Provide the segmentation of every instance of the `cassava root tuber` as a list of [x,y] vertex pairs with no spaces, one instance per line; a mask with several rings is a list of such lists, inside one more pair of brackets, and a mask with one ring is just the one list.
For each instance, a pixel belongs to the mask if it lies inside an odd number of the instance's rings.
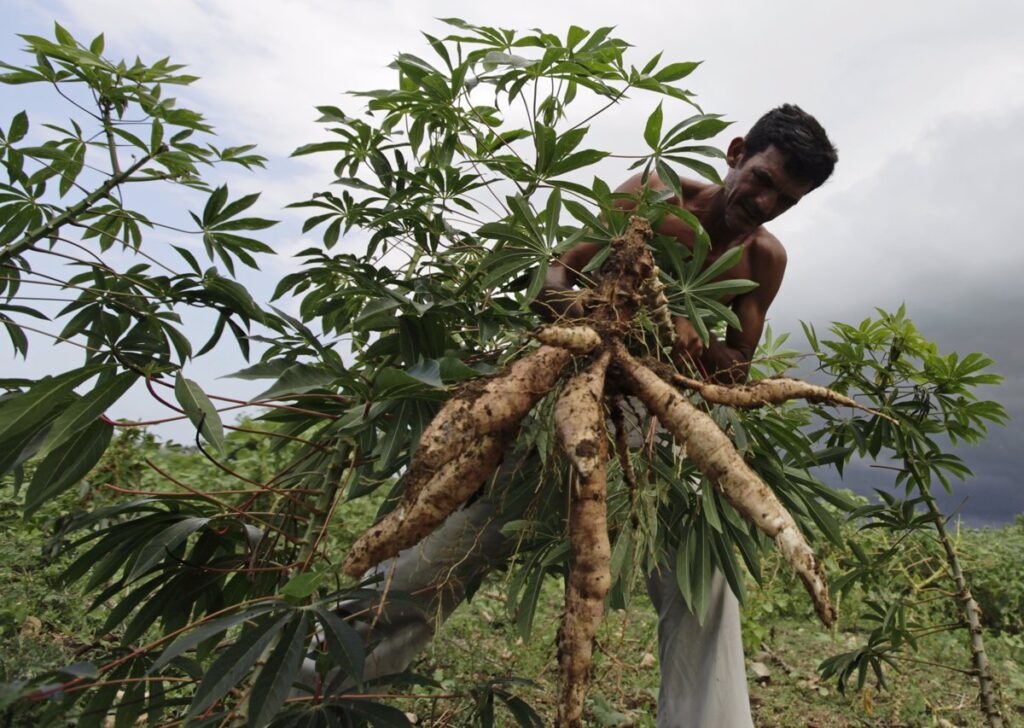
[[733,507],[775,541],[786,560],[803,581],[814,602],[818,615],[824,624],[831,625],[835,616],[829,597],[823,569],[789,513],[770,489],[750,468],[735,449],[730,441],[709,416],[693,407],[681,394],[629,354],[621,343],[615,342],[615,359],[628,385],[680,444],[685,443],[688,455]]
[[569,381],[557,402],[554,415],[559,441],[579,475],[576,488],[570,486],[569,533],[572,551],[572,563],[565,600],[565,612],[558,638],[560,685],[561,696],[556,726],[560,728],[581,728],[595,634],[603,616],[604,600],[611,586],[610,562],[611,554],[607,525],[606,482],[607,440],[604,424],[603,394],[605,375],[611,356],[605,350],[588,367]]
[[568,350],[575,354],[588,354],[601,344],[601,337],[593,328],[583,325],[566,326],[558,325],[548,325],[540,328],[531,335],[543,344]]
[[830,389],[798,380],[784,377],[764,379],[746,384],[728,386],[696,380],[676,373],[672,378],[673,382],[698,392],[704,400],[710,403],[742,408],[755,408],[770,404],[778,404],[795,399],[801,399],[813,403],[822,403],[855,408],[897,423],[895,419],[878,411],[865,407],[854,400]]
[[517,361],[505,372],[487,380],[472,382],[448,401],[421,435],[419,446],[405,476],[405,489],[401,504],[357,540],[342,567],[346,574],[358,577],[368,568],[416,543],[435,528],[479,487],[500,463],[505,435],[511,440],[519,423],[536,402],[554,386],[571,357],[568,350],[542,345],[536,351]]

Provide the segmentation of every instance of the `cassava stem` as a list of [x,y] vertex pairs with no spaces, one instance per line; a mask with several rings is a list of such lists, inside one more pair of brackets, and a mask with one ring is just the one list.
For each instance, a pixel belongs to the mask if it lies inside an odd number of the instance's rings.
[[573,558],[565,600],[565,612],[558,638],[560,685],[561,697],[556,725],[560,728],[581,728],[595,633],[602,619],[604,600],[611,586],[610,562],[611,552],[608,534],[606,498],[607,487],[606,478],[607,442],[604,424],[603,397],[605,374],[611,356],[605,350],[589,367],[569,381],[556,404],[554,417],[559,440],[579,475],[577,487],[571,489],[569,516],[569,532]]
[[823,569],[789,513],[770,489],[749,467],[735,449],[730,441],[709,416],[693,407],[681,394],[629,354],[621,343],[616,343],[615,358],[628,385],[679,442],[686,445],[688,455],[733,507],[765,533],[773,538],[784,557],[803,581],[814,602],[818,615],[824,624],[831,625],[835,616],[829,597]]
[[649,277],[645,280],[642,290],[645,304],[657,329],[657,336],[661,345],[671,347],[675,345],[677,338],[675,328],[669,308],[668,300],[665,293],[665,285],[660,279],[660,269],[655,265],[652,269]]

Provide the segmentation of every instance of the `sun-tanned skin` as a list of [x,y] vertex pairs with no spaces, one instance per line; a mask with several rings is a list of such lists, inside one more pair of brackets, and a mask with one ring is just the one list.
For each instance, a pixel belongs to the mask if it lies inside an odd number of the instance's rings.
[[[675,354],[680,363],[688,359],[706,374],[728,382],[745,381],[750,362],[761,335],[767,312],[781,285],[787,260],[783,245],[762,226],[797,204],[815,186],[787,172],[785,154],[772,145],[752,155],[745,155],[744,138],[738,137],[731,142],[727,151],[728,173],[722,187],[681,178],[683,200],[673,197],[668,201],[693,213],[708,233],[712,246],[705,265],[709,265],[732,248],[743,246],[744,254],[736,265],[721,275],[719,279],[750,279],[759,285],[748,293],[723,298],[722,302],[731,306],[741,325],[741,329],[728,328],[724,343],[712,335],[705,348],[692,324],[682,316],[673,317],[678,337]],[[581,312],[567,295],[580,280],[580,272],[600,249],[596,244],[582,243],[563,254],[549,269],[536,309],[555,317],[577,317]],[[686,222],[675,216],[666,216],[658,230],[661,234],[673,236],[682,244],[692,249],[695,233]],[[639,174],[619,186],[617,192],[635,195],[643,191]],[[664,183],[652,174],[647,185],[652,190],[666,189]],[[622,209],[631,209],[634,203],[627,199],[620,202]]]

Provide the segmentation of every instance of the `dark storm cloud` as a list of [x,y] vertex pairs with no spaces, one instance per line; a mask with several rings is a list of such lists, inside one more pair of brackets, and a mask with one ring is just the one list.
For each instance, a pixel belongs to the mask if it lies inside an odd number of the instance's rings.
[[[942,353],[982,351],[996,360],[995,370],[1007,379],[1001,387],[986,387],[983,396],[1003,402],[1013,419],[1007,428],[993,427],[989,439],[977,446],[960,446],[957,451],[976,474],[942,502],[948,510],[969,497],[960,512],[970,524],[1005,522],[1024,511],[1024,492],[1019,475],[1024,467],[1024,442],[1018,425],[1024,420],[1024,254],[1020,176],[1024,170],[1024,107],[1000,116],[953,117],[935,125],[916,149],[896,155],[875,174],[848,189],[829,191],[828,211],[785,238],[792,262],[772,320],[777,330],[799,331],[797,320],[811,321],[822,332],[834,319],[853,323],[873,314],[875,305],[892,311],[904,301],[920,332],[937,343]],[[891,476],[865,465],[851,469],[846,482],[860,492],[891,485]]]

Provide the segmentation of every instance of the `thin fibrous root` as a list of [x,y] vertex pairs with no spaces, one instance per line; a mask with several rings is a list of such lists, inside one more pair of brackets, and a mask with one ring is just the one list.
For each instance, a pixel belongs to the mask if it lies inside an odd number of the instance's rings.
[[430,533],[474,493],[497,468],[503,458],[505,434],[500,432],[481,436],[456,457],[439,468],[430,480],[421,487],[414,501],[402,503],[369,529],[354,543],[341,568],[350,576],[359,577],[374,565],[417,543]]
[[583,325],[564,326],[560,325],[550,325],[539,328],[531,335],[543,344],[566,349],[576,354],[588,354],[601,344],[601,337],[593,328]]
[[569,351],[558,347],[542,346],[535,351],[512,364],[507,371],[486,380],[473,381],[448,400],[421,435],[418,448],[404,478],[406,502],[412,502],[438,469],[464,451],[481,436],[494,432],[512,430],[542,396],[550,391],[561,376],[563,370],[572,357]]
[[645,304],[657,329],[658,340],[662,346],[674,346],[676,342],[676,333],[669,307],[668,299],[665,294],[665,285],[660,279],[660,270],[655,264],[650,275],[645,281],[642,290]]
[[684,396],[631,356],[622,345],[618,343],[614,355],[628,385],[681,444],[685,443],[689,457],[734,508],[766,534],[773,538],[785,559],[801,578],[812,598],[819,617],[826,626],[833,623],[835,614],[829,598],[824,571],[792,517],[775,495],[744,461],[727,437],[709,416],[693,407]]
[[607,489],[606,477],[607,441],[604,425],[603,394],[605,375],[610,357],[606,350],[592,364],[569,382],[555,406],[555,422],[560,441],[580,475],[577,488],[572,489],[569,516],[569,533],[573,556],[565,602],[565,612],[558,638],[560,693],[559,709],[556,724],[560,728],[581,728],[595,635],[603,616],[604,600],[611,586],[610,560],[611,550],[608,536],[606,499]]
[[624,480],[628,486],[634,527],[637,526],[636,501],[638,490],[637,477],[630,454],[627,427],[624,410],[624,400],[620,393],[610,397],[610,413],[615,432],[614,438],[616,454],[619,460]]
[[854,408],[883,418],[897,425],[897,420],[881,412],[864,406],[852,399],[825,387],[790,378],[774,378],[758,380],[751,383],[726,386],[697,380],[678,374],[672,376],[673,382],[698,392],[704,400],[710,403],[743,408],[755,408],[770,404],[778,404],[795,399],[802,399],[811,403],[821,403]]

